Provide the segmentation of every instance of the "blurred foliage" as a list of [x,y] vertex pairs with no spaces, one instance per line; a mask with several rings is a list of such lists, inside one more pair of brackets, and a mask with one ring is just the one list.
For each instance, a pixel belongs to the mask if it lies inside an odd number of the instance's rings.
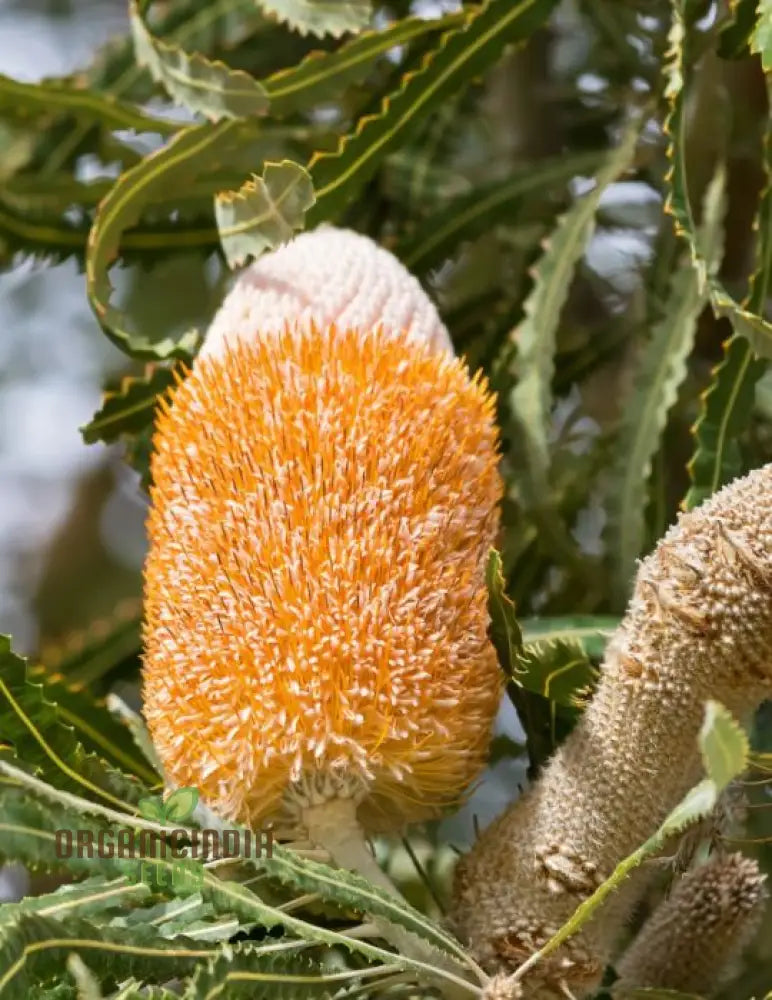
[[[325,220],[367,233],[402,259],[435,297],[459,353],[485,372],[498,394],[506,491],[500,559],[489,568],[492,631],[528,744],[498,741],[495,756],[527,753],[533,775],[576,718],[595,676],[604,640],[626,603],[635,566],[681,509],[694,506],[736,475],[772,459],[772,326],[767,316],[772,266],[772,134],[767,73],[772,69],[770,4],[689,0],[500,0],[426,6],[406,0],[129,0],[130,33],[109,43],[80,72],[30,85],[0,75],[0,263],[7,268],[25,257],[78,260],[98,323],[131,366],[83,431],[84,441],[121,441],[146,490],[156,403],[193,360],[201,336],[182,297],[163,302],[166,329],[158,336],[146,322],[140,297],[115,294],[115,271],[131,264],[150,271],[191,255],[214,263],[221,274]],[[9,729],[0,738],[42,783],[128,807],[158,779],[133,742],[138,729],[115,720],[101,700],[118,681],[137,680],[141,613],[138,600],[44,651],[29,677],[48,686],[31,692],[10,650],[0,666]],[[187,997],[208,996],[226,973],[256,962],[278,990],[305,973],[300,950],[269,961],[270,952],[217,943],[282,923],[283,894],[312,876],[272,872],[274,901],[260,906],[208,882],[187,923],[173,920],[174,895],[156,893],[152,935],[119,909],[104,911],[120,933],[103,932],[117,963],[119,939],[155,956],[124,968],[137,979],[119,994],[138,997],[139,986],[190,975]],[[2,853],[48,867],[44,837],[74,804],[7,776],[1,790],[7,839]],[[47,989],[61,956],[0,980],[0,996],[17,996],[34,983],[37,996],[95,996],[81,967]],[[0,945],[9,967],[56,939],[57,926],[28,904]],[[732,996],[762,995],[772,985],[771,917]],[[422,863],[409,843],[393,866],[416,873],[410,897],[431,910]],[[744,841],[761,846],[772,834],[762,785]],[[444,849],[430,830],[419,852],[430,867],[446,870]],[[362,906],[357,887],[344,886],[325,900],[348,913]],[[44,728],[38,746],[17,728],[19,704]],[[92,876],[127,891],[126,907],[137,902],[118,865]],[[765,709],[754,733],[759,750],[769,753],[772,720]],[[82,914],[93,915],[100,895],[83,882]],[[353,974],[368,956],[356,947],[343,966]],[[117,968],[105,975],[95,966],[102,989],[116,989]],[[310,954],[343,942],[317,936]],[[8,830],[14,825],[30,832],[24,849]],[[85,917],[78,933],[91,942],[98,933]],[[755,848],[769,869],[772,851]],[[78,775],[62,770],[41,745]]]

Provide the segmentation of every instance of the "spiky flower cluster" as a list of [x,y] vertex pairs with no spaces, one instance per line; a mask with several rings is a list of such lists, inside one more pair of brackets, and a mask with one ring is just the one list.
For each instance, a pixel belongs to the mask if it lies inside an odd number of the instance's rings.
[[[740,716],[772,692],[772,464],[724,488],[699,509],[683,515],[640,567],[631,604],[607,651],[599,687],[577,728],[558,750],[533,788],[488,828],[457,870],[453,916],[458,933],[488,969],[513,971],[541,946],[627,855],[652,834],[701,773],[696,741],[707,698],[716,698]],[[635,885],[615,893],[583,931],[534,968],[526,979],[528,997],[584,996],[597,986],[634,897]]]
[[[498,526],[497,504],[501,496],[493,399],[482,378],[470,378],[464,364],[417,333],[440,335],[430,309],[409,310],[392,277],[343,252],[351,243],[330,230],[303,238],[299,263],[286,247],[242,279],[214,325],[214,342],[162,411],[155,442],[146,583],[145,714],[170,784],[196,786],[209,806],[224,816],[258,823],[270,817],[296,822],[304,811],[340,797],[359,801],[358,819],[370,830],[397,827],[406,820],[432,816],[457,799],[482,767],[501,688],[495,655],[486,637],[485,561]],[[268,306],[283,274],[287,302],[304,301],[302,262],[315,276],[335,274],[336,255],[346,275],[358,260],[370,285],[327,288],[324,309],[307,300],[311,315],[281,328],[279,316],[290,306],[276,298],[273,319]],[[409,328],[385,330],[375,322],[381,309]],[[339,310],[347,325],[319,324],[329,310]],[[254,287],[259,305],[241,314]],[[255,336],[263,316],[271,335]]]
[[715,995],[734,973],[734,964],[757,930],[762,916],[766,898],[764,879],[756,862],[738,853],[726,855],[718,853],[703,865],[685,874],[651,916],[634,942],[617,965],[618,979],[614,986],[614,997],[621,1000],[633,995],[636,988],[663,988],[707,997]]

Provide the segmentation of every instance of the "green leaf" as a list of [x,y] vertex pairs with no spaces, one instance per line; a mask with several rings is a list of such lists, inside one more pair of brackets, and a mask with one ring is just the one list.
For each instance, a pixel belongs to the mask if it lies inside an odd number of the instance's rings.
[[665,208],[675,219],[677,231],[686,241],[698,272],[700,287],[707,288],[712,306],[717,316],[726,316],[730,321],[735,333],[747,338],[755,352],[766,357],[772,357],[772,325],[755,309],[741,305],[732,297],[711,268],[701,249],[689,196],[686,160],[686,132],[685,108],[689,85],[696,61],[692,49],[695,33],[690,21],[696,10],[692,0],[672,0],[673,19],[669,37],[669,61],[666,67],[667,79],[666,96],[671,106],[665,129],[670,138],[667,153],[672,166],[669,175],[669,190]]
[[605,188],[629,167],[634,157],[639,126],[629,127],[619,147],[612,152],[597,175],[592,190],[582,196],[558,222],[533,273],[533,288],[523,306],[524,318],[510,338],[517,344],[516,365],[518,380],[507,401],[514,426],[513,436],[517,442],[517,451],[523,459],[518,478],[518,486],[525,509],[531,513],[540,530],[540,539],[560,561],[576,565],[579,558],[578,549],[556,509],[552,498],[553,490],[550,480],[551,457],[549,443],[552,412],[552,383],[555,367],[556,336],[575,267],[585,250],[593,231],[597,207]]
[[165,802],[165,812],[167,819],[173,823],[180,824],[188,821],[194,812],[199,799],[199,792],[194,787],[181,787],[172,792]]
[[747,735],[724,706],[713,700],[707,702],[705,716],[699,737],[700,748],[706,772],[720,792],[747,768],[750,751]]
[[758,0],[756,22],[750,40],[750,48],[753,53],[760,53],[762,65],[765,72],[772,70],[772,0]]
[[528,690],[541,695],[553,703],[569,708],[581,708],[597,679],[597,671],[580,643],[572,640],[553,639],[548,641],[539,640],[525,644],[516,662],[512,677],[515,682]]
[[165,819],[165,811],[163,801],[156,797],[144,797],[138,801],[138,808],[141,815],[146,819],[162,824]]
[[130,24],[138,63],[148,69],[155,80],[162,84],[172,98],[192,111],[201,113],[212,122],[224,118],[244,118],[266,114],[270,105],[263,85],[243,70],[232,70],[224,62],[211,60],[199,53],[189,54],[175,44],[166,42],[152,33],[145,22],[144,17],[149,7],[149,0],[129,0]]
[[64,113],[111,130],[118,129],[133,129],[139,132],[153,132],[165,136],[174,134],[183,124],[161,118],[157,118],[123,103],[111,95],[90,90],[47,83],[23,83],[0,74],[0,111],[7,110],[19,113],[49,117],[53,113]]
[[[766,358],[757,358],[750,343],[736,332],[723,346],[724,356],[720,364],[714,368],[710,384],[702,396],[700,414],[693,429],[694,453],[687,466],[692,483],[683,504],[690,510],[743,471],[739,440],[742,433],[749,425],[752,417],[756,385],[769,366]],[[763,313],[772,284],[772,132],[768,131],[765,140],[764,158],[766,173],[766,185],[762,193],[754,225],[757,233],[756,264],[746,305],[751,312]]]
[[44,686],[28,681],[25,661],[12,652],[8,637],[0,636],[0,731],[10,747],[0,746],[0,759],[11,757],[45,778],[50,778],[61,788],[89,794],[99,801],[106,802],[123,810],[141,797],[146,788],[143,784],[111,767],[95,755],[86,753],[71,727],[63,723],[55,705],[46,699]]
[[[191,859],[147,856],[142,861],[142,875],[151,885],[170,886],[175,874],[190,872],[192,893],[199,893],[205,902],[211,903],[215,913],[232,915],[245,923],[253,923],[267,929],[279,927],[305,941],[326,946],[338,946],[372,961],[382,962],[394,968],[441,982],[459,982],[451,973],[419,960],[395,954],[366,940],[355,939],[329,927],[315,925],[263,900],[243,884],[223,880]],[[91,819],[86,824],[75,808],[76,799],[66,805],[54,787],[45,791],[45,802],[31,780],[25,777],[26,788],[0,788],[0,856],[10,856],[38,866],[60,869],[65,866],[75,871],[114,877],[137,878],[137,860],[114,857],[77,858],[77,852],[66,858],[58,858],[55,849],[57,829],[94,829],[105,829],[104,825]],[[378,891],[360,878],[369,906],[376,906]],[[291,863],[292,853],[274,847],[276,865]],[[384,901],[396,916],[403,904],[389,896]],[[418,913],[413,925],[424,927],[429,922]],[[337,870],[319,866],[334,880],[338,875]],[[445,939],[443,932],[430,925],[434,934]],[[322,878],[321,873],[315,872],[307,877]],[[257,857],[255,862],[259,867],[263,862]],[[81,807],[86,809],[90,804],[84,801]]]
[[183,369],[179,366],[169,367],[161,365],[148,366],[144,375],[124,377],[118,390],[107,394],[102,406],[89,423],[80,429],[85,443],[90,444],[97,441],[112,442],[124,434],[135,435],[151,425],[158,399],[180,379]]
[[215,949],[192,942],[186,945],[183,939],[169,940],[159,936],[149,927],[136,927],[129,932],[125,927],[117,931],[103,926],[99,927],[81,918],[68,917],[67,924],[48,918],[31,915],[23,918],[0,937],[0,995],[5,1000],[27,1000],[27,992],[37,983],[56,974],[69,954],[73,952],[86,959],[93,970],[113,981],[136,975],[154,981],[165,981],[192,971],[197,961],[209,957]]
[[742,473],[743,469],[738,438],[750,421],[754,406],[755,386],[767,368],[767,360],[756,357],[748,341],[739,334],[735,334],[723,344],[724,358],[713,370],[711,382],[701,398],[700,415],[693,429],[695,446],[693,455],[688,464],[688,471],[692,482],[684,501],[685,509],[691,509],[699,505],[721,487]]
[[524,203],[529,204],[536,192],[544,192],[566,182],[578,174],[594,172],[603,157],[601,152],[581,153],[543,161],[513,170],[506,179],[479,186],[455,198],[421,222],[415,231],[398,243],[394,252],[413,273],[421,273],[436,265],[455,250],[461,241],[471,239],[488,230],[491,225],[510,219]]
[[[613,587],[621,605],[625,604],[638,559],[645,545],[645,501],[654,458],[667,422],[667,415],[677,400],[679,387],[688,373],[687,361],[693,346],[699,317],[708,300],[707,289],[701,287],[691,258],[686,254],[673,275],[661,320],[655,325],[638,367],[633,388],[623,407],[609,486],[608,548],[612,555]],[[705,198],[704,221],[700,231],[700,246],[712,273],[719,267],[723,252],[723,228],[725,179],[723,170],[719,170],[709,187]]]
[[490,620],[489,634],[497,653],[499,663],[506,675],[511,677],[516,670],[516,665],[522,650],[522,633],[517,620],[515,606],[505,592],[505,582],[502,571],[501,557],[498,551],[491,548],[486,568],[486,583],[488,594],[487,608]]
[[249,256],[258,257],[262,252],[290,239],[294,232],[303,228],[305,212],[315,202],[311,180],[306,170],[292,161],[285,160],[280,163],[266,163],[262,177],[255,175],[236,192],[224,192],[216,196],[215,209],[223,250],[231,267],[242,264]]
[[530,644],[537,640],[548,642],[561,641],[579,643],[588,657],[598,660],[602,658],[606,646],[607,636],[617,628],[621,619],[615,616],[579,616],[528,618],[521,620],[524,644]]
[[316,154],[309,166],[317,200],[306,221],[309,226],[331,219],[343,210],[388,154],[403,144],[406,137],[425,117],[490,67],[499,57],[507,45],[522,42],[544,23],[556,4],[556,0],[485,0],[478,7],[470,9],[461,27],[444,34],[435,48],[426,55],[419,69],[406,75],[399,90],[384,99],[379,113],[362,117],[353,133],[343,137],[336,152]]
[[[39,916],[59,920],[67,920],[74,915],[92,918],[98,914],[103,922],[116,912],[122,912],[124,908],[145,901],[151,894],[149,887],[143,883],[120,878],[109,881],[98,877],[87,879],[76,884],[65,884],[49,894],[25,897],[21,902],[0,904],[0,930],[5,925],[16,923],[21,917],[34,913]],[[0,818],[2,815],[2,797],[0,797]]]
[[324,901],[341,907],[344,911],[352,909],[375,918],[384,918],[391,923],[404,928],[465,963],[468,959],[461,946],[430,919],[400,898],[383,891],[355,872],[333,867],[308,859],[302,859],[291,851],[274,844],[271,857],[264,852],[250,861],[257,870],[264,871],[272,878],[305,894],[318,894]]
[[372,16],[371,0],[256,0],[265,13],[275,17],[303,35],[310,34],[318,36],[330,35],[336,38],[347,32],[357,32],[368,25]]
[[338,96],[345,86],[361,79],[378,59],[388,54],[395,46],[407,44],[427,34],[451,29],[465,21],[465,15],[461,12],[438,18],[425,18],[409,17],[396,22],[381,30],[366,31],[348,41],[332,52],[312,52],[295,66],[274,73],[263,82],[270,103],[271,116],[282,116]]
[[95,699],[91,693],[82,687],[71,683],[59,674],[52,675],[41,665],[27,665],[27,676],[33,682],[38,681],[42,684],[47,700],[55,704],[57,715],[62,722],[73,728],[86,751],[97,754],[114,766],[129,772],[147,784],[154,785],[160,780],[158,774],[149,767],[145,758],[134,745],[134,738],[129,727],[118,721],[102,700]]
[[173,195],[180,185],[223,162],[238,134],[240,123],[226,120],[217,123],[192,126],[181,131],[165,146],[147,156],[136,165],[123,173],[98,208],[89,237],[86,266],[87,290],[91,305],[105,333],[123,351],[133,357],[154,360],[180,359],[189,361],[198,342],[197,331],[192,331],[176,342],[168,338],[155,342],[140,334],[125,329],[126,318],[110,304],[111,288],[108,270],[119,252],[122,237],[125,231],[137,222],[148,203],[166,193]]
[[[222,946],[217,955],[206,964],[199,966],[183,995],[183,1000],[214,1000],[219,997],[250,1000],[261,995],[276,1000],[296,1000],[300,997],[328,997],[332,995],[336,981],[334,974],[324,974],[318,960],[313,960],[306,956],[284,952],[255,952],[254,948],[227,944]],[[345,978],[353,978],[351,973]]]

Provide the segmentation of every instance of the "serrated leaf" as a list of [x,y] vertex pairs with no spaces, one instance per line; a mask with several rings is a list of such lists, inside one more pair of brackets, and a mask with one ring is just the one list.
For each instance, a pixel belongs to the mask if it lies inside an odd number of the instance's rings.
[[720,792],[747,768],[750,749],[747,736],[726,708],[718,702],[712,700],[707,703],[703,724],[698,738],[704,766],[708,775]]
[[556,4],[556,0],[485,0],[477,7],[471,9],[460,27],[444,34],[435,48],[425,56],[419,69],[405,75],[399,90],[384,99],[379,113],[362,117],[353,133],[343,137],[336,152],[316,154],[309,166],[317,201],[307,218],[307,224],[313,226],[338,214],[375,171],[386,155],[403,144],[406,137],[427,115],[485,71],[497,60],[507,45],[522,42],[544,23]]
[[[685,509],[691,509],[743,472],[739,441],[740,435],[748,426],[752,417],[756,385],[768,367],[767,359],[757,357],[749,341],[736,332],[723,346],[724,358],[713,370],[710,384],[701,397],[700,415],[693,429],[694,453],[688,464],[691,486],[684,500]],[[765,139],[764,159],[766,174],[766,184],[761,196],[754,226],[757,233],[756,264],[746,305],[751,312],[763,313],[772,284],[772,133],[768,132]]]
[[429,33],[448,30],[462,23],[465,15],[461,12],[438,18],[409,17],[396,22],[383,29],[363,32],[331,52],[312,52],[297,65],[274,73],[263,82],[270,103],[271,116],[282,116],[312,104],[316,105],[338,95],[343,87],[362,78],[377,60],[392,51],[395,46],[405,45]]
[[355,872],[334,868],[309,859],[301,859],[294,852],[274,845],[271,857],[264,853],[251,861],[254,867],[265,872],[272,878],[303,893],[317,894],[325,901],[336,905],[346,910],[351,909],[378,918],[384,918],[394,925],[402,927],[462,962],[467,961],[463,949],[446,933],[430,919],[402,899],[380,889]]
[[621,619],[615,616],[578,616],[526,618],[521,621],[524,644],[530,644],[540,639],[547,642],[560,641],[579,643],[589,657],[600,660],[605,650],[608,635],[618,627]]
[[[92,918],[98,914],[101,920],[107,920],[109,915],[146,900],[151,894],[149,887],[143,883],[121,878],[110,881],[97,877],[88,879],[76,884],[66,884],[45,895],[27,896],[21,902],[0,904],[0,927],[17,922],[21,917],[34,913],[42,917],[65,921],[74,915]],[[0,796],[0,821],[3,814],[3,802]]]
[[751,52],[760,54],[763,68],[766,73],[772,70],[772,0],[758,0],[756,10],[756,21],[750,39]]
[[[692,350],[699,317],[707,302],[707,290],[700,286],[698,275],[689,256],[685,255],[673,276],[661,319],[654,327],[637,369],[633,389],[626,400],[622,412],[609,485],[608,548],[612,556],[613,588],[623,606],[645,543],[645,503],[652,466],[670,410],[677,400],[679,387],[688,373],[687,360]],[[723,229],[725,177],[721,168],[708,187],[699,237],[701,250],[712,273],[719,267],[723,252]]]
[[556,509],[552,499],[553,488],[550,481],[551,460],[549,443],[552,412],[552,382],[555,366],[556,337],[562,312],[576,265],[582,256],[594,229],[595,211],[605,188],[626,170],[633,159],[640,125],[629,126],[619,146],[609,155],[603,168],[598,172],[592,190],[582,196],[561,218],[548,240],[545,250],[533,270],[533,288],[523,306],[524,318],[512,335],[517,347],[516,367],[519,380],[506,401],[515,427],[514,433],[523,462],[518,477],[518,486],[524,506],[533,516],[540,530],[540,538],[561,562],[577,563],[578,549]]
[[336,38],[347,32],[357,32],[368,25],[372,16],[371,0],[257,0],[262,10],[304,35],[311,34],[318,36],[330,35]]
[[[220,879],[214,871],[201,868],[200,863],[187,858],[178,858],[148,856],[142,859],[143,878],[153,885],[170,886],[174,875],[189,871],[196,881],[191,880],[191,894],[199,893],[203,900],[211,904],[215,913],[234,916],[244,923],[253,923],[267,929],[283,927],[286,933],[316,944],[339,947],[375,962],[382,962],[406,971],[443,981],[449,973],[415,959],[394,953],[364,940],[350,938],[337,930],[311,923],[266,902],[244,885]],[[76,872],[98,873],[108,877],[137,877],[137,859],[110,857],[78,858],[76,851],[68,858],[58,858],[55,849],[55,829],[93,829],[96,838],[96,831],[106,827],[89,816],[86,823],[71,805],[65,806],[54,788],[49,788],[44,801],[25,778],[28,788],[0,788],[0,857],[10,856],[34,865],[57,869],[66,867]],[[374,906],[379,891],[360,878],[369,894],[369,905]],[[398,910],[402,903],[387,896],[386,902]],[[337,871],[321,865],[336,878]],[[435,929],[434,933],[446,937],[441,931]],[[283,859],[275,856],[278,865]],[[420,921],[427,921],[419,914]]]
[[200,965],[182,996],[184,1000],[210,1000],[218,997],[249,1000],[255,997],[269,997],[273,1000],[296,1000],[300,998],[330,997],[341,982],[356,981],[355,971],[337,975],[333,972],[324,973],[320,962],[305,955],[256,949],[248,946],[224,944],[216,956],[205,965]]
[[677,232],[684,238],[697,268],[701,287],[707,288],[712,306],[717,316],[728,317],[735,333],[748,339],[754,351],[765,357],[772,357],[772,326],[759,312],[742,305],[734,299],[711,269],[699,245],[697,230],[689,197],[686,161],[686,134],[685,107],[688,89],[696,62],[691,51],[695,33],[691,21],[696,11],[693,0],[673,0],[671,7],[673,18],[669,37],[666,96],[671,108],[664,128],[669,138],[667,154],[671,164],[669,175],[669,188],[665,209],[675,218]]
[[198,343],[197,331],[189,332],[176,342],[168,338],[155,342],[125,327],[126,317],[110,303],[112,289],[109,278],[109,269],[119,250],[123,233],[137,222],[150,200],[159,198],[165,192],[171,193],[182,183],[190,180],[223,161],[237,135],[241,123],[226,120],[183,129],[164,147],[148,155],[136,165],[123,173],[98,208],[88,239],[86,265],[87,291],[90,303],[105,333],[123,351],[132,357],[153,360],[179,359],[189,361]]
[[517,619],[515,606],[505,591],[505,582],[502,571],[501,557],[498,551],[490,549],[485,576],[488,595],[489,634],[497,653],[499,664],[507,676],[512,676],[522,650],[522,634]]
[[137,62],[148,69],[155,80],[162,85],[174,100],[192,111],[201,113],[212,122],[225,118],[245,118],[267,114],[269,106],[268,96],[262,84],[242,70],[233,70],[221,61],[214,61],[199,53],[189,54],[179,47],[158,37],[151,32],[144,20],[150,0],[129,0],[130,25],[135,47]]
[[42,683],[47,700],[55,704],[58,717],[67,725],[72,727],[87,752],[98,754],[114,766],[129,772],[147,784],[155,785],[160,777],[149,766],[144,756],[139,753],[134,745],[134,737],[129,727],[118,720],[102,701],[97,699],[84,687],[70,683],[59,674],[52,674],[41,665],[28,665],[27,673],[30,681]]
[[139,132],[153,132],[165,136],[174,134],[180,127],[181,123],[155,117],[122,102],[109,94],[57,84],[39,83],[24,83],[0,74],[0,110],[10,110],[17,114],[42,115],[47,117],[54,113],[65,113],[79,119],[98,124],[108,129],[133,129]]
[[453,251],[461,241],[473,238],[485,231],[493,224],[506,220],[537,192],[544,191],[564,183],[578,174],[595,171],[604,153],[585,152],[543,161],[516,169],[504,180],[480,186],[455,198],[421,222],[415,231],[398,243],[394,252],[413,273],[421,273],[434,266]]
[[701,413],[692,431],[695,443],[694,453],[687,466],[692,483],[684,500],[684,508],[689,509],[696,507],[721,487],[743,472],[738,438],[750,421],[754,404],[755,386],[767,368],[767,360],[756,357],[748,341],[739,334],[735,334],[723,344],[724,358],[713,370],[711,382],[701,398]]
[[305,213],[315,200],[311,180],[306,170],[292,161],[286,159],[280,163],[267,163],[261,176],[255,175],[236,192],[224,192],[216,196],[215,211],[223,250],[231,267],[242,264],[249,256],[257,257],[265,250],[287,241],[295,232],[303,227]]
[[151,425],[158,400],[181,377],[183,369],[179,366],[171,367],[157,365],[148,367],[143,376],[128,376],[123,379],[118,390],[107,394],[102,405],[90,422],[80,429],[85,443],[90,444],[98,441],[111,442],[126,434],[135,435]]
[[54,704],[46,699],[44,686],[28,680],[25,660],[12,652],[8,637],[0,636],[0,731],[11,747],[0,746],[0,759],[9,758],[19,762],[39,775],[51,779],[60,787],[91,795],[97,801],[106,802],[123,810],[141,797],[146,788],[139,780],[117,771],[94,754],[86,753],[72,728],[62,721]]
[[511,676],[516,683],[558,705],[569,708],[582,707],[597,678],[597,671],[580,643],[572,640],[553,639],[548,641],[540,640],[524,644]]
[[68,918],[67,924],[30,914],[5,931],[0,941],[0,995],[5,1000],[27,1000],[27,993],[35,984],[55,974],[71,952],[88,958],[89,966],[106,978],[121,979],[133,974],[152,981],[162,981],[191,972],[197,962],[210,956],[214,949],[191,941],[188,946],[182,938],[172,941],[158,936],[151,928],[141,927],[112,931],[107,927],[97,926],[82,918]]

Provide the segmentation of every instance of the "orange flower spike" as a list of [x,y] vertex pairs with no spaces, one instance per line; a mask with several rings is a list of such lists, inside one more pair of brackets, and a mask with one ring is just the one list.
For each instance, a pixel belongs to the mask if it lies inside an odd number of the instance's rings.
[[[199,787],[205,803],[226,819],[296,825],[348,866],[366,867],[360,825],[370,832],[437,815],[460,798],[483,767],[502,685],[495,654],[488,640],[484,564],[498,527],[501,490],[493,399],[483,378],[471,376],[450,350],[447,334],[429,300],[396,260],[363,237],[325,228],[298,238],[246,271],[221,308],[199,359],[160,417],[156,434],[147,562],[144,685],[146,719],[170,784]],[[377,324],[378,311],[400,325]],[[300,300],[305,303],[298,320],[289,315]],[[353,267],[364,285],[347,282]]]

